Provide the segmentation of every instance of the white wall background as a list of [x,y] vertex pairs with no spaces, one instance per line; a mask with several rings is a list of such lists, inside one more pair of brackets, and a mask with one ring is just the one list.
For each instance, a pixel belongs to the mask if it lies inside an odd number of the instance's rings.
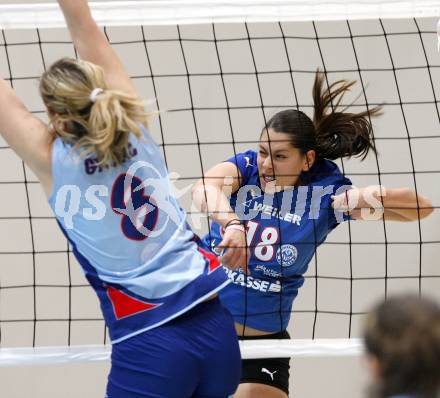
[[[292,38],[287,43],[299,105],[310,115],[312,73],[318,67],[328,69],[330,81],[342,78],[359,80],[356,55],[365,81],[369,84],[365,95],[369,103],[385,103],[385,115],[374,123],[380,157],[371,155],[363,162],[345,159],[343,168],[357,186],[378,183],[378,164],[383,184],[389,187],[414,186],[413,170],[419,192],[430,197],[436,206],[440,205],[439,119],[433,97],[440,98],[440,57],[436,50],[435,19],[426,19],[417,21],[385,20],[383,28],[388,35],[391,57],[379,21],[350,22],[350,29],[355,37],[352,43],[346,22],[316,23],[324,64],[321,58],[312,23],[283,24],[283,32]],[[247,36],[243,25],[220,25],[215,27],[217,39],[239,38],[243,40],[219,42],[223,71],[232,73],[224,78],[231,107],[232,131],[229,127],[226,109],[196,111],[196,125],[188,108],[190,94],[197,108],[224,107],[225,99],[219,75],[206,77],[206,73],[219,73],[211,26],[182,27],[180,32],[182,39],[206,39],[206,42],[184,41],[182,53],[176,27],[145,28],[146,39],[166,38],[172,40],[164,43],[147,42],[151,64],[148,68],[140,28],[120,28],[107,30],[112,42],[133,41],[137,43],[115,45],[144,97],[152,98],[152,73],[161,109],[181,111],[161,114],[165,144],[165,153],[170,169],[189,179],[176,183],[181,187],[199,177],[202,171],[238,151],[252,147],[264,122]],[[312,260],[305,285],[300,291],[290,328],[293,338],[311,338],[315,307],[318,308],[315,337],[355,337],[360,335],[363,313],[387,291],[418,291],[421,282],[422,291],[439,297],[440,218],[438,209],[433,216],[419,224],[375,223],[354,223],[341,225],[318,250],[317,261]],[[66,319],[70,302],[74,318],[99,319],[100,313],[95,297],[87,286],[73,258],[65,253],[67,245],[57,229],[36,179],[7,148],[0,153],[0,287],[0,323],[3,347],[32,346],[34,322],[4,322],[16,319]],[[103,397],[107,363],[68,366],[0,369],[0,383],[4,397]],[[366,383],[365,371],[359,358],[336,359],[299,359],[293,361],[292,391],[296,397],[363,397]],[[265,112],[268,116],[287,106],[296,106],[285,53],[278,24],[251,24],[249,28],[260,77]],[[6,31],[6,35],[15,87],[30,109],[44,118],[36,86],[43,67],[36,31]],[[46,65],[63,55],[74,55],[72,47],[64,30],[40,32]],[[69,323],[65,321],[37,322],[35,337],[37,345],[66,345]],[[103,322],[90,320],[70,323],[72,344],[100,344],[103,340]],[[25,175],[28,182],[34,240],[31,240],[24,182]],[[0,37],[0,74],[10,78],[5,58],[3,42]],[[345,103],[354,101],[359,111],[365,104],[365,96],[356,98],[362,87],[358,86]],[[191,73],[199,74],[191,79],[191,92],[184,74],[184,56]],[[73,289],[52,287],[37,287],[35,305],[33,284],[49,286],[70,283]],[[159,123],[156,118],[151,127],[156,139],[161,142]],[[432,88],[423,49],[431,65]],[[189,208],[190,202],[188,196],[182,198],[183,207]],[[391,62],[395,65],[399,92],[395,83]],[[204,144],[200,146],[201,168],[196,133]],[[17,285],[31,285],[18,289],[7,289]],[[239,109],[249,104],[258,109]],[[385,271],[393,279],[384,280]],[[266,37],[279,37],[275,40],[262,40]],[[404,105],[400,106],[398,99],[400,93]],[[245,77],[237,72],[251,73]],[[319,291],[315,300],[315,285]],[[417,26],[425,33],[419,35]],[[20,3],[10,0],[1,3]],[[358,173],[372,173],[364,177]],[[238,144],[232,145],[232,136]]]

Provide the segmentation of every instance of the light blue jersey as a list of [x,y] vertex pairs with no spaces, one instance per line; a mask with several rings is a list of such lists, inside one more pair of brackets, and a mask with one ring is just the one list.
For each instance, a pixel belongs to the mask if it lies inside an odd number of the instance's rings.
[[98,295],[112,342],[116,343],[147,330],[163,324],[185,312],[217,291],[227,284],[227,278],[213,255],[204,251],[198,240],[186,223],[186,215],[175,198],[161,152],[148,131],[143,128],[144,138],[138,141],[132,134],[127,150],[127,160],[120,166],[99,167],[94,156],[82,157],[58,138],[53,145],[53,189],[49,202],[59,224],[72,246],[73,250],[89,281]]

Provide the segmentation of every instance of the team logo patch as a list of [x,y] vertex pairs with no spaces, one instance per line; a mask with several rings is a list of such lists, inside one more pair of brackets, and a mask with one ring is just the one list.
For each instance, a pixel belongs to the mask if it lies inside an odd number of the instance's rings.
[[284,267],[288,267],[294,264],[297,259],[298,255],[298,253],[297,248],[293,245],[288,244],[284,244],[277,250],[276,257],[278,263]]
[[261,196],[257,191],[257,190],[252,188],[252,189],[249,190],[249,192],[250,194],[253,199],[259,197],[257,196]]

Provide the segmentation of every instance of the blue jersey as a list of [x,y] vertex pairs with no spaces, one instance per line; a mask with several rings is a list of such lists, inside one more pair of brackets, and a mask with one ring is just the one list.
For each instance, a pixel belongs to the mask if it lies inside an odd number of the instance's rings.
[[221,304],[220,299],[216,298],[203,303],[159,328],[143,333],[114,346],[112,350],[112,367],[108,378],[107,397],[112,398],[203,398],[221,398],[232,397],[240,381],[241,365],[240,350],[232,316]]
[[186,215],[173,195],[172,188],[160,150],[147,130],[143,129],[143,138],[139,140],[133,135],[130,139],[125,162],[119,166],[99,166],[95,156],[83,156],[57,138],[53,144],[52,157],[53,190],[49,202],[64,233],[70,242],[73,251],[82,267],[89,282],[97,293],[112,342],[116,343],[135,335],[163,324],[187,311],[229,283],[226,276],[213,255],[204,250],[186,222]]
[[[335,211],[331,206],[331,195],[351,189],[351,181],[342,175],[335,163],[319,158],[307,173],[302,173],[300,177],[302,185],[272,194],[262,193],[257,164],[257,153],[252,150],[237,155],[228,160],[237,165],[242,177],[241,188],[230,197],[231,206],[240,218],[246,222],[247,238],[251,253],[249,264],[250,276],[245,275],[241,270],[235,271],[225,269],[232,283],[220,293],[221,301],[232,313],[236,322],[260,330],[274,333],[286,329],[290,318],[292,303],[304,281],[303,275],[306,271],[318,245],[323,242],[330,231],[347,218],[343,213]],[[213,223],[209,234],[204,237],[204,242],[214,248],[222,239],[222,230],[218,224]]]

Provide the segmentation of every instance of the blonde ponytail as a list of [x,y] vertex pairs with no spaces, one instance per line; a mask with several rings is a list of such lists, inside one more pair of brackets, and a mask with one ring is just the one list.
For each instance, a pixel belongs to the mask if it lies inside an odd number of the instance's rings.
[[[100,165],[120,165],[127,159],[127,147],[130,134],[134,134],[138,139],[142,137],[141,125],[147,125],[148,115],[144,108],[144,104],[136,97],[120,91],[108,89],[102,68],[91,63],[64,58],[52,65],[48,71],[43,74],[40,83],[40,93],[49,113],[54,131],[63,141],[72,145],[74,150],[80,150],[81,154],[85,156],[93,153]],[[92,92],[96,93],[92,98]]]

